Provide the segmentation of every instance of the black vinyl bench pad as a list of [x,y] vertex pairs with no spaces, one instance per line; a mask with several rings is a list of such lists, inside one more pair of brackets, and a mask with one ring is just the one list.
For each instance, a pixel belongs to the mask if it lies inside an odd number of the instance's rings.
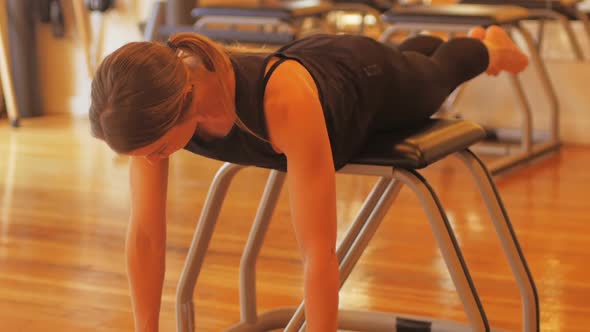
[[420,127],[401,132],[385,132],[379,133],[370,138],[365,149],[349,163],[356,164],[386,166],[408,169],[421,169],[449,155],[467,148],[486,137],[486,132],[482,127],[472,122],[463,120],[435,119],[430,119],[427,123]]

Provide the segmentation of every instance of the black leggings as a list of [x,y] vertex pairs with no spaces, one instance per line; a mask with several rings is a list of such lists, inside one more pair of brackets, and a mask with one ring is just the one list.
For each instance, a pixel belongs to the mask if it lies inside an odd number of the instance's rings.
[[393,83],[395,99],[390,107],[394,107],[395,112],[391,112],[391,108],[377,119],[377,126],[389,129],[396,128],[404,128],[420,123],[429,118],[436,112],[448,96],[461,84],[481,74],[487,69],[489,62],[489,55],[486,47],[482,42],[473,38],[460,37],[445,41],[436,37],[423,35],[410,38],[393,48],[393,68],[395,72],[393,76],[399,78]]

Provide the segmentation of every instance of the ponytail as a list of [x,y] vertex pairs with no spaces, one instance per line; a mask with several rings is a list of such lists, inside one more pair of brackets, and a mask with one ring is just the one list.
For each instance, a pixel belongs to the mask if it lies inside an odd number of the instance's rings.
[[211,72],[221,72],[229,70],[230,63],[223,49],[215,43],[206,37],[193,33],[179,33],[170,38],[167,43],[174,51],[179,50],[198,57],[207,70]]
[[254,132],[244,124],[242,120],[237,116],[236,112],[225,103],[232,98],[228,86],[223,82],[223,78],[231,69],[231,63],[228,55],[223,47],[204,36],[194,33],[188,32],[172,35],[166,43],[174,52],[180,51],[188,55],[196,56],[201,62],[207,71],[218,73],[217,77],[221,86],[223,87],[223,94],[224,110],[236,116],[236,123],[238,127],[258,138],[270,144],[270,142]]

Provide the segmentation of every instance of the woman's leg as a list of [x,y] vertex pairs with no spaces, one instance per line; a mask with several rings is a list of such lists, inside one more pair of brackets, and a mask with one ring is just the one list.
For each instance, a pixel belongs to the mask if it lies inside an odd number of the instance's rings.
[[494,76],[503,71],[515,74],[525,69],[528,64],[528,59],[526,55],[522,53],[504,30],[497,26],[492,26],[485,30],[481,27],[472,29],[469,33],[469,37],[452,39],[440,45],[431,57],[431,60],[443,68],[447,75],[447,83],[451,85],[453,89],[459,85],[485,72],[490,75]]
[[443,43],[425,63],[429,63],[433,70],[432,74],[443,75],[436,80],[441,82],[445,88],[451,91],[461,84],[485,72],[490,63],[490,55],[484,43],[477,39],[465,37],[459,37]]
[[[393,56],[393,69],[395,96],[395,104],[384,110],[385,114],[381,114],[376,119],[378,127],[395,128],[402,128],[419,123],[433,115],[452,91],[462,84],[487,71],[491,75],[496,75],[501,71],[507,71],[515,73],[523,70],[528,63],[526,57],[516,46],[504,31],[498,27],[491,27],[486,31],[481,28],[472,30],[469,37],[456,38],[441,43],[431,56],[425,55],[421,52],[407,49],[409,44],[403,47],[407,50]],[[415,47],[420,50],[426,49],[421,47]]]
[[411,51],[416,52],[422,54],[426,56],[432,56],[435,52],[444,42],[444,40],[438,37],[427,35],[420,35],[406,39],[396,47],[402,52]]

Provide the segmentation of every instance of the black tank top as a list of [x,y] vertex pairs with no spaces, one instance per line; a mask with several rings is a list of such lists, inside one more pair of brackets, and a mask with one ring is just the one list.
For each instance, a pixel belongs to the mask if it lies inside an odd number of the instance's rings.
[[[310,72],[317,86],[330,140],[336,171],[344,166],[362,147],[375,124],[373,122],[377,114],[390,106],[387,101],[392,89],[401,84],[395,76],[391,64],[396,62],[397,53],[391,52],[390,48],[368,37],[345,35],[314,35],[294,42],[271,54],[235,54],[230,56],[235,74],[236,88],[235,102],[237,115],[247,127],[265,139],[269,139],[263,106],[264,92],[268,80],[276,65],[265,76],[265,70],[269,60],[273,57],[298,61]],[[274,151],[271,145],[234,125],[229,134],[224,137],[205,141],[195,134],[185,148],[194,153],[218,160],[240,164],[287,171],[287,165],[285,156]]]

